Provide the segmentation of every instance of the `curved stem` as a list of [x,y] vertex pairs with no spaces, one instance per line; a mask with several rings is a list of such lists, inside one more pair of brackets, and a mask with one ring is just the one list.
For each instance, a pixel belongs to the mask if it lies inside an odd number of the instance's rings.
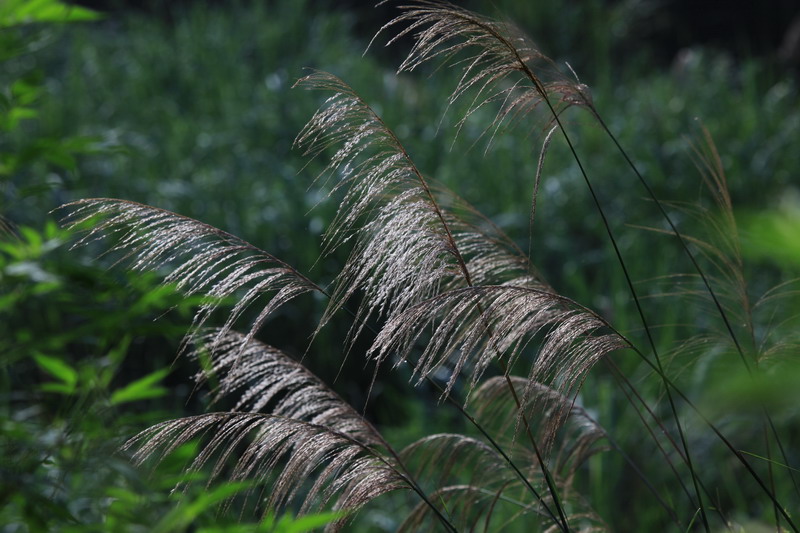
[[800,533],[800,531],[787,513],[774,494],[756,472],[743,455],[725,436],[676,385],[664,374],[659,370],[658,366],[649,360],[641,351],[631,344],[630,346],[639,357],[653,370],[660,375],[666,386],[674,390],[678,397],[684,401],[716,435],[744,467],[773,503],[795,533]]
[[542,505],[549,516],[554,522],[558,523],[558,518],[549,507],[546,502],[504,450],[473,416],[468,413],[461,404],[457,401],[430,377],[426,376],[425,380],[439,390],[450,403],[456,407],[465,418],[488,440],[491,445],[504,459],[524,484],[534,495]]
[[[457,262],[465,282],[469,287],[473,287],[472,277],[442,211],[425,178],[413,162],[411,158],[394,133],[372,109],[362,99],[362,104],[366,106],[377,120],[391,137],[396,147],[400,151],[418,180],[444,230],[447,242]],[[500,362],[510,390],[521,416],[541,469],[554,502],[560,521],[559,527],[566,533],[570,530],[565,512],[559,498],[555,483],[532,433],[527,418],[522,411],[521,403],[508,376],[508,369],[501,362],[499,349],[496,344],[491,327],[487,323],[485,327],[494,347],[497,356],[495,360]],[[479,313],[483,315],[484,311],[482,306],[478,304]]]
[[[664,375],[661,360],[643,309],[624,260],[598,197],[579,156],[569,136],[564,128],[559,114],[555,109],[542,83],[526,63],[515,46],[503,35],[490,25],[474,19],[469,21],[497,40],[513,57],[519,71],[530,80],[536,91],[545,103],[552,116],[555,123],[561,132],[579,169],[599,214],[609,239],[613,247],[618,261],[623,271],[626,283],[633,299],[650,345],[656,359],[657,366],[661,369],[660,375]],[[701,496],[696,474],[681,423],[669,387],[665,387],[670,405],[679,433],[698,502],[701,516],[705,531],[709,533],[710,529]]]
[[[457,530],[435,505],[429,499],[423,490],[419,485],[408,467],[397,452],[383,437],[371,423],[362,417],[365,423],[370,427],[403,472],[398,472],[407,482],[412,489],[435,514],[445,527],[452,532],[456,532]],[[329,299],[331,298],[331,294],[325,289],[313,282],[311,282],[314,289]],[[346,308],[347,312],[355,318],[359,318],[351,310]],[[365,325],[371,330],[373,329],[367,324]]]
[[[609,137],[658,209],[660,214],[667,224],[702,281],[718,312],[741,360],[748,374],[752,377],[753,371],[745,356],[744,351],[736,335],[730,320],[711,284],[688,245],[686,240],[673,221],[647,181],[638,169],[594,106],[590,104],[589,109],[604,131]],[[771,416],[764,405],[762,407],[766,420],[771,429],[784,460],[788,465],[788,458]],[[800,495],[800,489],[791,470],[789,473],[796,492]],[[706,138],[710,140],[710,135],[704,126],[703,129]],[[752,316],[752,307],[747,307],[748,316]],[[752,322],[749,322],[751,337],[753,333]],[[714,154],[717,159],[718,157],[715,149]],[[738,262],[741,264],[741,257]]]
[[[597,195],[585,169],[569,136],[563,126],[560,118],[541,83],[520,58],[521,64],[525,65],[524,69],[542,96],[559,128],[580,171],[598,212],[607,235],[611,243],[618,261],[622,269],[625,280],[643,326],[645,333],[659,369],[659,375],[664,375],[661,359],[637,292],[607,218]],[[684,451],[685,459],[690,472],[704,527],[707,533],[710,532],[710,528],[701,496],[697,477],[686,438],[669,388],[665,387],[670,406]]]

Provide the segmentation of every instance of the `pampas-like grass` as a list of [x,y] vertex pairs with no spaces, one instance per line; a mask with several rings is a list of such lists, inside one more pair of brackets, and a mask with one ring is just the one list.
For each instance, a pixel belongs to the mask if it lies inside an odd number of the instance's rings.
[[[330,290],[276,257],[221,230],[171,212],[119,199],[87,199],[66,205],[68,228],[93,224],[79,244],[110,236],[109,252],[119,252],[130,269],[158,271],[187,293],[206,295],[183,348],[202,363],[197,383],[215,382],[214,399],[231,398],[233,409],[165,422],[141,432],[126,444],[137,461],[165,456],[190,439],[203,439],[203,446],[189,469],[210,468],[212,479],[255,480],[267,486],[266,509],[293,507],[303,513],[332,507],[347,514],[328,528],[335,531],[345,527],[361,507],[390,492],[409,493],[415,499],[398,518],[400,530],[501,530],[515,521],[540,531],[603,530],[607,526],[574,482],[589,458],[609,448],[625,453],[576,400],[591,368],[622,348],[638,355],[661,378],[680,440],[671,438],[667,427],[617,368],[625,392],[652,437],[682,487],[686,504],[663,497],[634,463],[624,456],[661,504],[668,519],[684,530],[698,518],[708,531],[712,494],[696,471],[675,402],[682,401],[704,421],[774,504],[775,515],[797,530],[775,494],[745,458],[665,372],[632,282],[628,283],[656,362],[598,313],[560,294],[543,280],[524,252],[475,208],[425,175],[385,121],[347,83],[328,73],[315,72],[299,80],[298,86],[331,94],[295,140],[309,157],[332,156],[319,181],[331,182],[344,199],[324,238],[325,254],[348,244],[351,252]],[[399,70],[411,72],[427,61],[449,62],[463,72],[449,100],[473,98],[458,127],[479,109],[494,106],[499,110],[485,130],[493,135],[503,124],[545,122],[546,135],[535,174],[531,224],[547,149],[557,132],[573,147],[559,117],[569,107],[583,107],[604,126],[587,87],[562,72],[518,30],[444,2],[416,0],[380,31],[395,31],[390,43],[412,34],[416,42]],[[427,382],[439,389],[441,400],[455,404],[474,432],[430,434],[398,450],[374,426],[301,363],[255,338],[275,310],[310,292],[330,300],[315,333],[337,313],[350,312],[353,321],[346,353],[360,336],[372,338],[364,360],[386,366],[411,365],[414,385]],[[717,277],[699,274],[705,284],[689,292],[725,302],[717,308],[727,325],[729,314],[738,325],[750,316],[733,216],[719,159],[707,143],[695,153],[724,217],[707,217],[724,246],[680,234],[664,211],[672,229],[694,262],[689,246],[716,268]],[[213,312],[232,299],[236,300],[221,328],[206,329]],[[669,441],[663,445],[648,424],[653,418]],[[608,235],[627,278],[624,260],[607,223]],[[249,308],[256,312],[241,334],[236,331]],[[692,490],[677,468],[687,466]],[[468,392],[465,402],[453,398],[456,389]],[[756,351],[754,366],[769,353]],[[573,150],[589,189],[592,184]],[[777,444],[781,441],[768,416]]]
[[203,294],[207,299],[195,316],[194,325],[187,338],[195,331],[199,330],[224,299],[236,294],[237,302],[224,326],[219,330],[221,339],[241,314],[268,292],[276,293],[261,308],[257,317],[250,326],[248,338],[252,337],[274,310],[300,295],[316,289],[316,285],[288,264],[244,241],[226,232],[186,217],[157,208],[123,200],[109,199],[86,199],[62,206],[70,211],[64,222],[67,227],[79,227],[96,218],[97,222],[75,246],[85,245],[101,236],[112,236],[117,239],[109,248],[109,252],[125,252],[119,262],[129,261],[129,268],[138,271],[152,270],[158,272],[166,271],[165,283],[173,282],[188,295]]

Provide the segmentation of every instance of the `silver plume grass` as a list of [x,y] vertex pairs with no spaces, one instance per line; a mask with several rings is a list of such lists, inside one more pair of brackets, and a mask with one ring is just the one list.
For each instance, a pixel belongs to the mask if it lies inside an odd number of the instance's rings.
[[525,440],[519,433],[524,430],[519,422],[520,414],[525,414],[531,430],[541,444],[545,454],[551,457],[552,471],[564,485],[570,485],[579,467],[593,455],[607,449],[603,443],[607,433],[587,412],[572,399],[540,383],[531,384],[527,379],[513,375],[510,380],[518,398],[524,398],[520,409],[509,389],[507,380],[499,375],[484,381],[473,394],[476,418],[501,442],[505,450],[516,455],[521,455],[528,464],[536,462],[537,458],[525,444]]
[[274,311],[299,295],[316,290],[316,285],[288,264],[243,240],[215,227],[169,211],[125,200],[102,198],[79,200],[61,207],[69,212],[62,223],[68,228],[79,228],[89,221],[97,221],[74,246],[85,245],[104,236],[114,239],[107,253],[121,252],[123,256],[117,262],[127,262],[130,270],[165,272],[164,283],[174,283],[187,295],[205,295],[205,301],[196,313],[192,330],[187,335],[187,341],[193,332],[201,329],[212,313],[224,299],[236,295],[237,300],[223,327],[218,330],[221,339],[232,328],[239,317],[251,306],[260,305],[260,309],[250,325],[248,334],[244,340],[250,339]]
[[[316,73],[298,82],[301,86],[336,91],[298,137],[298,143],[306,146],[309,154],[317,154],[334,144],[338,145],[327,172],[340,174],[337,187],[346,187],[345,196],[327,241],[336,246],[355,233],[357,241],[339,278],[326,316],[331,314],[359,290],[364,298],[357,314],[356,333],[374,315],[385,317],[388,324],[379,335],[374,348],[378,361],[383,361],[388,353],[387,346],[379,347],[394,325],[404,323],[412,315],[416,329],[422,313],[435,310],[427,303],[441,301],[442,292],[470,288],[478,284],[507,282],[514,285],[530,287],[543,295],[549,290],[531,271],[524,256],[501,239],[495,238],[441,206],[441,199],[448,194],[432,186],[416,167],[399,141],[372,109],[342,81],[328,74]],[[420,376],[427,377],[431,368],[430,354],[440,350],[453,352],[459,342],[443,343],[434,338],[422,359]],[[484,353],[473,376],[476,380],[492,359]],[[453,373],[454,379],[467,360],[459,358]],[[473,330],[474,343],[486,333],[486,329]],[[474,214],[460,202],[462,211]],[[366,223],[355,227],[366,216]]]
[[[498,506],[512,508],[508,517],[567,527],[559,499],[569,499],[571,516],[592,522],[592,515],[570,491],[575,470],[596,450],[603,433],[573,402],[588,370],[611,351],[629,346],[600,316],[558,294],[541,279],[526,255],[485,216],[423,174],[392,130],[352,88],[331,74],[315,72],[297,82],[299,86],[333,93],[295,139],[310,157],[333,153],[320,179],[333,181],[333,193],[342,195],[341,205],[325,236],[325,252],[351,243],[351,252],[331,292],[321,288],[287,263],[224,231],[168,211],[123,200],[91,199],[68,204],[67,227],[96,223],[78,244],[86,244],[103,236],[113,238],[108,251],[120,253],[132,270],[161,272],[186,293],[206,296],[186,340],[195,340],[193,356],[207,365],[196,377],[198,383],[216,381],[215,399],[233,398],[233,410],[167,421],[141,432],[125,445],[139,462],[169,454],[188,441],[201,439],[201,449],[188,470],[209,469],[214,479],[254,480],[270,489],[266,507],[279,510],[294,506],[302,513],[328,508],[352,512],[383,494],[405,488],[420,497],[400,529],[412,531],[435,526],[473,528],[480,520],[488,527]],[[354,297],[361,298],[351,331],[351,341],[375,322],[380,326],[366,357],[380,364],[410,362],[417,382],[446,374],[443,397],[451,394],[458,378],[467,376],[479,418],[494,416],[490,424],[523,462],[521,473],[495,444],[468,435],[442,434],[427,436],[397,453],[365,418],[304,366],[281,351],[254,339],[259,329],[278,307],[307,292],[320,292],[331,299],[316,332]],[[518,31],[443,2],[415,2],[385,28],[408,23],[395,39],[414,31],[418,40],[400,70],[412,70],[433,58],[456,59],[465,71],[451,98],[451,103],[475,87],[477,95],[467,116],[492,100],[503,102],[494,124],[526,114],[544,102],[559,108],[588,104],[586,88],[566,78]],[[550,466],[515,439],[522,420],[549,453],[560,436],[565,440]],[[199,333],[223,300],[236,298],[223,327]],[[233,329],[250,308],[257,308],[245,334]],[[498,362],[504,377],[485,379],[488,368]],[[526,377],[510,377],[511,369],[529,365]],[[329,527],[337,531],[347,522],[344,518]],[[526,478],[545,489],[538,495]]]
[[[226,478],[237,481],[250,479],[269,483],[271,488],[267,503],[267,508],[280,510],[292,503],[299,504],[301,513],[324,509],[335,496],[334,509],[350,513],[376,497],[391,491],[410,487],[389,459],[373,448],[329,427],[269,414],[255,413],[222,412],[211,413],[164,422],[141,432],[126,443],[124,449],[135,449],[134,460],[140,463],[153,456],[162,458],[193,439],[208,435],[199,453],[189,467],[189,472],[211,466],[211,482],[224,474]],[[338,531],[345,523],[344,519],[329,526],[329,530]],[[310,489],[306,486],[309,479],[315,479]],[[231,459],[235,462],[231,471],[227,472]]]
[[496,129],[505,121],[514,121],[526,116],[547,100],[552,108],[548,113],[557,112],[574,105],[592,107],[592,102],[588,87],[563,74],[553,61],[547,56],[520,30],[511,24],[487,18],[448,2],[433,0],[418,0],[399,6],[404,11],[382,28],[380,32],[395,31],[388,45],[407,35],[414,35],[414,45],[398,70],[410,72],[430,61],[449,63],[462,68],[462,76],[450,96],[451,104],[471,91],[475,92],[469,108],[460,121],[460,126],[478,109],[492,102],[501,102],[500,109],[490,129]]
[[195,378],[198,384],[212,380],[217,382],[214,396],[216,401],[229,396],[235,400],[234,411],[260,412],[269,406],[269,412],[274,415],[307,422],[314,425],[329,427],[368,446],[388,446],[382,436],[364,417],[302,364],[283,352],[235,331],[222,332],[211,329],[195,339],[195,349],[191,355],[200,360],[205,354],[205,346],[214,345],[217,349],[207,354],[210,359],[205,369],[197,374]]
[[[418,380],[424,379],[441,368],[449,372],[445,394],[449,392],[463,369],[469,368],[473,387],[493,361],[503,361],[510,368],[537,334],[544,334],[544,339],[531,365],[528,379],[531,384],[545,383],[568,395],[575,395],[582,378],[595,363],[610,352],[629,345],[614,332],[602,332],[608,325],[603,319],[565,298],[547,291],[516,285],[512,282],[505,285],[475,286],[444,292],[411,308],[388,321],[376,338],[369,354],[380,362],[394,355],[400,361],[411,361]],[[419,340],[425,342],[420,355],[412,362],[412,356]]]
[[[210,357],[206,369],[196,375],[197,382],[206,382],[212,377],[219,383],[215,395],[217,400],[228,395],[239,399],[232,412],[208,414],[165,422],[145,430],[125,444],[124,449],[135,449],[134,460],[140,463],[153,456],[164,457],[191,439],[206,437],[199,453],[187,470],[194,471],[211,466],[210,483],[222,476],[235,481],[251,480],[270,483],[269,509],[280,510],[293,503],[299,504],[301,513],[323,510],[334,500],[333,509],[351,513],[378,496],[395,490],[411,488],[407,478],[402,475],[386,441],[368,421],[306,368],[281,351],[233,331],[210,330],[194,338],[195,348],[191,355],[196,358]],[[328,529],[335,532],[347,523],[346,517],[333,523]],[[214,351],[205,353],[206,344],[214,345]],[[265,407],[271,408],[269,414],[258,412]]]
[[372,316],[390,316],[437,292],[441,282],[457,274],[457,254],[440,210],[425,179],[397,138],[370,106],[346,84],[331,74],[317,72],[300,80],[298,86],[335,92],[301,131],[296,141],[310,155],[316,155],[330,148],[335,151],[325,172],[339,179],[333,190],[344,188],[344,195],[336,217],[326,234],[326,246],[331,249],[354,237],[357,241],[339,276],[323,323],[359,290],[364,294],[356,322],[363,324]]

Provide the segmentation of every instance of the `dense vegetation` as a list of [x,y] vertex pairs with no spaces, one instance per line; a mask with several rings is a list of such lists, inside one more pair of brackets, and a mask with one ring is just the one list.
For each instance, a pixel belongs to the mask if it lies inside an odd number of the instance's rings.
[[[283,494],[277,510],[296,513],[311,489],[294,439],[302,439],[336,467],[322,475],[344,508],[365,506],[347,526],[367,531],[395,530],[406,517],[411,527],[504,530],[606,528],[619,530],[754,528],[773,524],[794,531],[800,500],[796,482],[798,286],[797,134],[800,118],[796,83],[768,61],[738,60],[712,50],[686,49],[670,68],[651,68],[647,51],[621,53],[610,26],[635,17],[621,8],[607,17],[592,1],[570,13],[518,12],[523,21],[562,18],[569,32],[545,33],[578,71],[580,81],[563,60],[532,57],[530,74],[495,45],[509,28],[460,11],[435,10],[423,28],[448,21],[438,36],[457,47],[472,36],[492,71],[464,71],[476,50],[458,49],[446,69],[418,47],[410,55],[414,67],[394,73],[414,42],[407,38],[381,48],[403,25],[382,32],[367,53],[350,14],[315,10],[302,1],[190,7],[168,22],[130,13],[95,22],[92,12],[72,11],[69,26],[52,25],[53,11],[3,20],[3,137],[0,143],[4,238],[0,252],[0,352],[2,356],[2,520],[8,530],[251,530],[266,510],[264,495]],[[276,350],[228,330],[196,331],[195,311],[209,325],[221,326],[238,303],[266,295],[239,291],[260,281],[280,303],[262,324],[259,304],[233,321]],[[182,437],[216,426],[235,441],[235,415],[203,415],[228,410],[263,410],[303,421],[302,430],[255,417],[239,444]],[[273,493],[271,472],[252,481],[221,450],[288,455],[279,464],[290,484]],[[54,222],[69,212],[84,231],[92,224],[117,238],[68,251],[77,238]],[[131,453],[180,442],[154,470],[131,465]],[[196,417],[142,436],[122,452],[119,445],[150,425],[187,415]],[[203,450],[222,452],[220,470],[184,468],[196,457],[217,461]],[[245,392],[260,381],[276,395],[265,406]],[[89,201],[50,215],[61,204],[87,197],[120,198],[126,201]],[[374,483],[354,492],[347,476],[363,476]],[[244,269],[224,270],[223,252]],[[276,530],[314,526],[286,520]],[[389,470],[362,459],[373,452]],[[507,41],[529,54],[527,41]],[[139,266],[135,275],[111,264]],[[181,345],[186,330],[201,336]]]

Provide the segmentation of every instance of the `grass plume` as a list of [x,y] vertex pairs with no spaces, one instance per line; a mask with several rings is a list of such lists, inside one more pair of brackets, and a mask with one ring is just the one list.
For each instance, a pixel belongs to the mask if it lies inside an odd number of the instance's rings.
[[[389,125],[355,90],[333,74],[313,71],[296,85],[330,94],[294,141],[310,157],[328,157],[328,165],[318,180],[342,200],[324,238],[324,254],[349,246],[349,255],[330,289],[276,257],[224,231],[162,209],[116,199],[89,199],[67,204],[66,226],[88,228],[79,245],[109,237],[108,248],[133,270],[160,272],[187,293],[207,296],[187,336],[186,349],[202,365],[197,384],[214,383],[214,400],[231,399],[231,410],[168,421],[141,432],[126,444],[138,462],[166,455],[192,439],[204,441],[189,470],[209,468],[214,478],[258,481],[267,510],[296,507],[302,514],[331,508],[348,513],[329,527],[339,531],[373,500],[399,497],[398,530],[495,530],[521,526],[528,530],[593,531],[615,527],[580,486],[596,456],[618,454],[663,507],[664,522],[689,531],[697,520],[707,532],[721,524],[730,528],[729,499],[695,462],[697,444],[687,432],[699,419],[736,467],[774,511],[775,521],[797,531],[785,501],[787,481],[775,481],[784,472],[795,488],[793,458],[783,443],[782,431],[764,407],[762,422],[766,453],[740,451],[733,438],[684,391],[680,374],[662,357],[606,213],[561,117],[572,106],[588,112],[619,146],[600,116],[587,87],[561,69],[514,26],[492,20],[442,1],[416,1],[408,5],[378,33],[394,32],[389,43],[411,35],[415,43],[398,70],[410,73],[431,60],[462,69],[448,102],[472,99],[455,126],[459,129],[486,107],[497,111],[485,130],[493,137],[506,124],[546,131],[534,177],[530,221],[533,227],[546,154],[560,132],[588,186],[641,322],[646,346],[589,306],[566,297],[545,281],[526,253],[484,215],[424,173]],[[360,356],[377,367],[411,367],[412,387],[430,382],[477,430],[428,434],[397,450],[367,419],[299,361],[256,338],[275,310],[312,293],[327,299],[327,309],[309,334],[314,337],[339,313],[350,313],[352,322],[345,355],[363,338],[370,343]],[[707,335],[675,344],[700,360],[726,342],[733,342],[749,372],[755,373],[798,346],[792,333],[783,333],[794,321],[771,322],[763,334],[753,317],[758,308],[795,293],[790,282],[751,304],[732,204],[721,162],[707,131],[694,153],[717,210],[696,210],[709,232],[708,239],[681,233],[665,210],[676,206],[653,198],[670,229],[657,231],[678,237],[697,272],[667,277],[664,296],[712,298],[711,315],[729,334],[725,342]],[[639,422],[643,445],[658,455],[656,476],[671,475],[668,489],[657,488],[647,465],[640,465],[582,403],[581,388],[600,361],[608,362]],[[651,369],[657,393],[648,397],[615,363],[617,351],[636,355]],[[220,328],[205,329],[215,312],[230,300],[234,302]],[[767,473],[751,465],[746,456],[767,457]],[[769,458],[772,444],[782,452],[779,462]],[[749,338],[750,358],[737,339]]]

